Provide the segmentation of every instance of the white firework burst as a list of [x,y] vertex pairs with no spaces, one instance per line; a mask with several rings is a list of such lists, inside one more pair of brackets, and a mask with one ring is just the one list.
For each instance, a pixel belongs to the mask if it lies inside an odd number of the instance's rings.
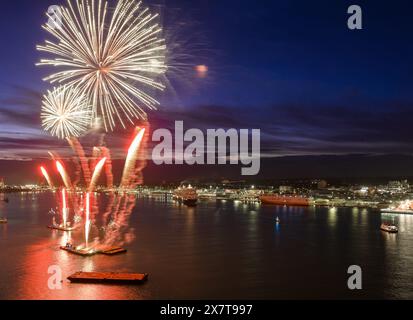
[[62,139],[82,136],[88,129],[92,120],[92,109],[86,97],[73,88],[62,86],[51,91],[48,91],[47,95],[43,96],[41,116],[42,122],[42,127],[52,135]]
[[143,7],[141,3],[134,0],[118,0],[117,4],[113,11],[108,10],[108,3],[101,0],[76,0],[74,6],[71,0],[67,0],[67,7],[61,7],[62,23],[60,29],[48,24],[42,27],[56,38],[59,42],[46,41],[45,45],[36,47],[39,50],[53,55],[54,59],[42,59],[38,65],[51,65],[61,69],[43,80],[53,83],[63,83],[74,87],[87,96],[93,107],[93,116],[102,118],[106,131],[113,130],[118,120],[125,128],[125,120],[134,123],[136,119],[147,119],[145,109],[155,109],[159,103],[151,94],[154,89],[164,90],[164,85],[158,79],[167,72],[166,59],[166,46],[161,34],[162,30],[156,22],[158,15],[151,14],[148,9]]

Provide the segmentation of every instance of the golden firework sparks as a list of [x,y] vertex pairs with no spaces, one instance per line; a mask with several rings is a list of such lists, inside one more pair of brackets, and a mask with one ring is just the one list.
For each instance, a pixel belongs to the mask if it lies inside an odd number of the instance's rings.
[[62,83],[72,86],[87,96],[93,107],[93,118],[101,117],[103,121],[106,131],[113,130],[118,120],[125,128],[125,119],[133,124],[135,119],[147,119],[145,109],[155,109],[159,103],[151,94],[152,89],[164,90],[164,85],[156,80],[166,73],[166,49],[165,42],[161,35],[161,29],[156,22],[158,15],[151,14],[148,9],[143,7],[141,3],[134,0],[119,0],[113,12],[108,9],[108,3],[101,0],[77,0],[74,5],[68,0],[67,7],[61,7],[62,19],[62,25],[59,29],[46,24],[42,27],[56,38],[57,42],[46,41],[45,45],[37,46],[38,50],[54,55],[54,59],[42,59],[38,65],[48,65],[57,67],[61,70],[43,79],[52,83]]
[[85,96],[72,88],[63,86],[48,92],[48,94],[44,96],[41,113],[42,125],[45,130],[61,139],[73,137],[78,137],[84,134],[90,126],[92,117],[92,111],[88,104]]

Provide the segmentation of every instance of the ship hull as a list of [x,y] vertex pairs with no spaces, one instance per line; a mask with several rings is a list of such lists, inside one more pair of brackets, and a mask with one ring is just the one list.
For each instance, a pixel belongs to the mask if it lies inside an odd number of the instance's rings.
[[173,199],[176,201],[189,207],[193,207],[197,206],[198,200],[198,198],[192,197],[185,197],[178,195],[174,195]]
[[182,203],[185,205],[189,207],[193,207],[197,206],[197,199],[184,199],[183,198]]
[[297,197],[292,197],[272,196],[262,196],[261,198],[260,196],[261,203],[267,205],[272,205],[293,206],[310,206],[310,202],[309,199],[305,198]]

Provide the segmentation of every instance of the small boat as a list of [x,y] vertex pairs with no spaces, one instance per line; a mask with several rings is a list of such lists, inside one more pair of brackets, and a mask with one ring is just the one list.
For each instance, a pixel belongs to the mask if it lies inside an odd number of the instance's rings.
[[0,224],[7,224],[8,222],[9,221],[5,218],[0,218]]
[[389,225],[384,223],[382,223],[380,229],[383,231],[390,233],[398,233],[398,229],[397,227],[393,225]]

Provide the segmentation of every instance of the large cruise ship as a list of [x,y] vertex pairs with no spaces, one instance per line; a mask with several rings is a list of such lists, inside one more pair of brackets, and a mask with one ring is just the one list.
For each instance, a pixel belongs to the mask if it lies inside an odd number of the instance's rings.
[[196,189],[195,189],[190,186],[186,187],[179,187],[179,188],[175,190],[173,195],[174,199],[188,206],[196,206],[198,201],[198,197]]
[[262,204],[276,205],[297,206],[310,206],[311,202],[309,198],[308,198],[297,196],[275,195],[264,195],[260,197]]

